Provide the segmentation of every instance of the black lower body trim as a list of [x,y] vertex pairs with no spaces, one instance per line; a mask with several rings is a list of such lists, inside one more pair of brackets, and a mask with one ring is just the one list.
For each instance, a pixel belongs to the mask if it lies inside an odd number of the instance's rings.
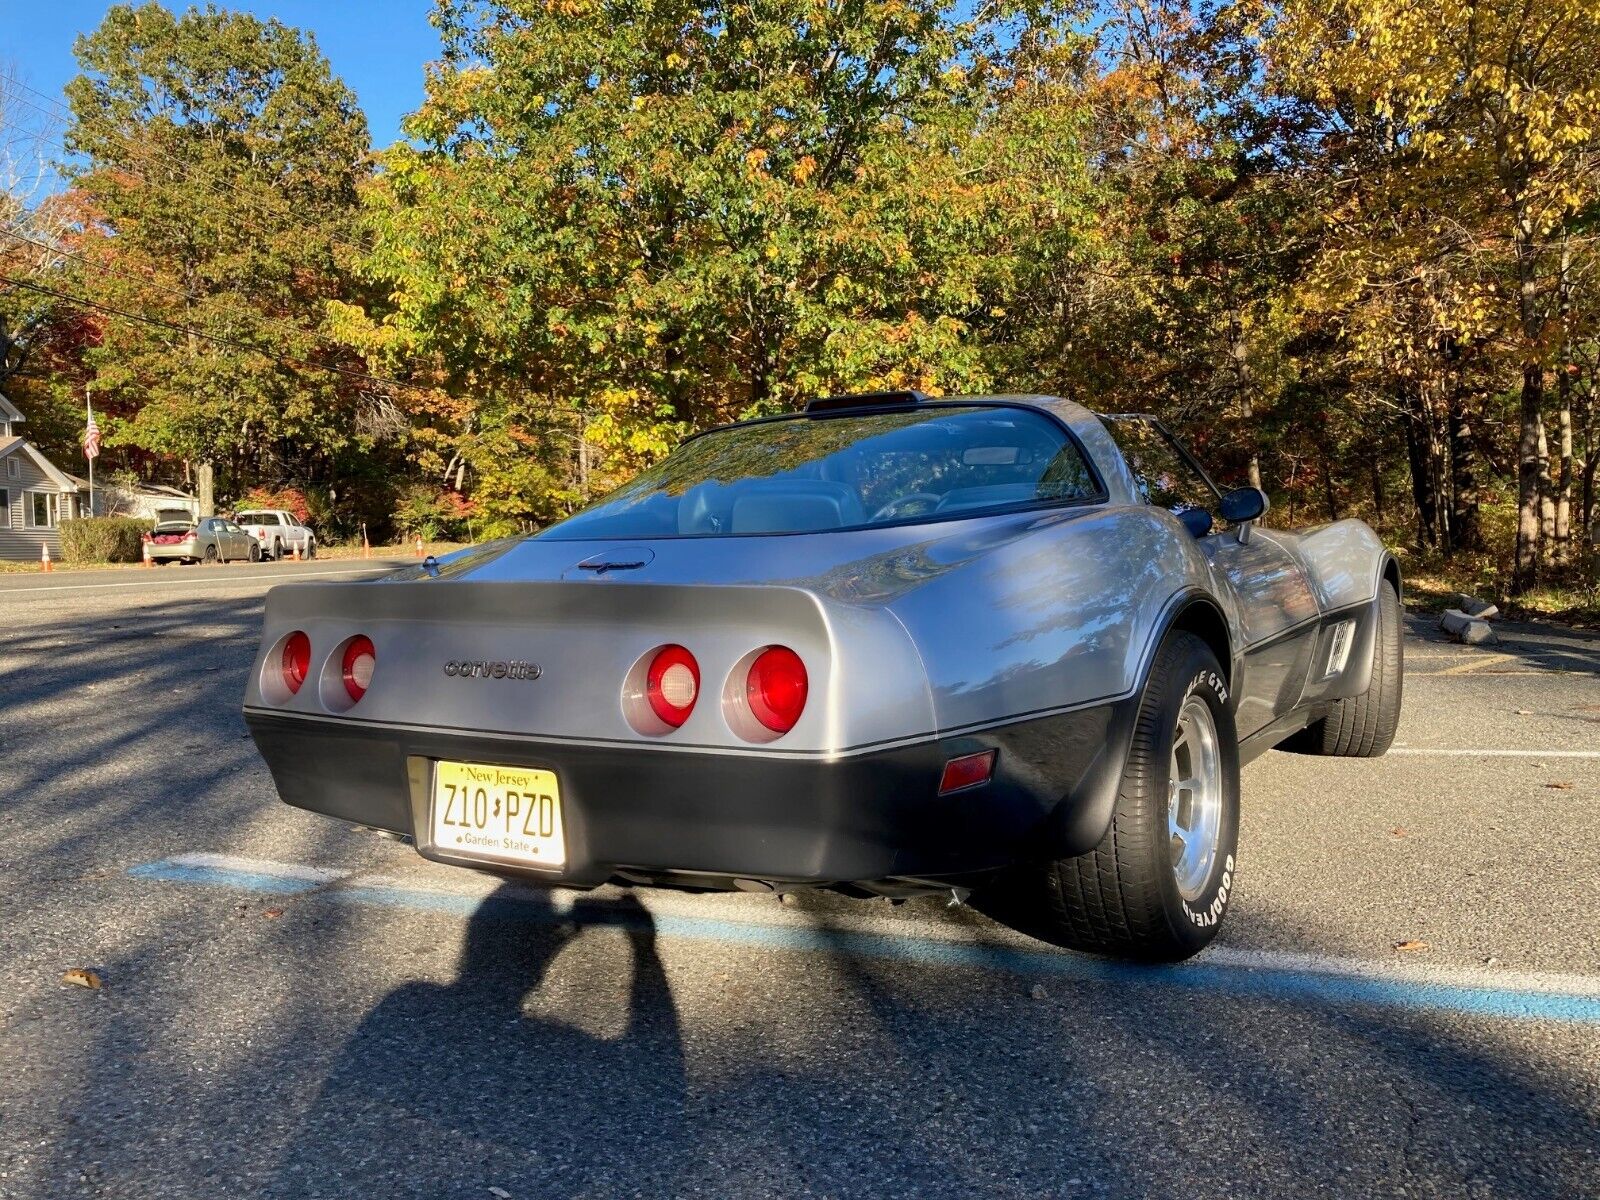
[[[834,759],[664,751],[647,746],[599,747],[289,717],[248,709],[245,719],[284,801],[350,822],[412,835],[425,857],[562,884],[591,887],[620,874],[658,879],[681,872],[700,886],[748,881],[813,886],[907,878],[962,878],[1078,850],[1075,843],[1102,836],[1100,793],[1120,774],[1122,726],[1130,727],[1136,699],[1023,721],[1003,727]],[[567,864],[559,873],[524,870],[458,858],[428,841],[432,764],[440,759],[550,769],[558,777],[567,839]],[[943,796],[937,790],[948,759],[988,749],[999,750],[995,774],[987,785]]]

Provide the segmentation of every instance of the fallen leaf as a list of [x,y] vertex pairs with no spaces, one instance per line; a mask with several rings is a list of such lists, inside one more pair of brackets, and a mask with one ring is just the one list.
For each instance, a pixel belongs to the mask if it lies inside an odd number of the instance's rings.
[[73,968],[64,972],[60,979],[62,983],[98,991],[102,986],[102,980],[97,972],[89,968]]
[[1533,715],[1531,710],[1519,709],[1514,710],[1516,715]]
[[1409,952],[1425,951],[1431,948],[1425,941],[1413,939],[1405,939],[1393,943],[1393,948],[1398,951]]
[[1569,790],[1573,788],[1573,783],[1569,781],[1551,781],[1545,783],[1544,787],[1548,789]]
[[1044,1000],[1048,999],[1048,993],[1043,984],[1035,983],[1030,990],[1030,995],[1033,1000]]
[[1401,827],[1396,826],[1391,832],[1393,837],[1402,837],[1407,836],[1407,830]]
[[488,1192],[499,1200],[510,1200],[511,1196],[510,1192],[497,1186],[488,1186]]
[[262,916],[269,919],[279,918],[283,915],[285,910],[281,908],[268,908],[262,911]]

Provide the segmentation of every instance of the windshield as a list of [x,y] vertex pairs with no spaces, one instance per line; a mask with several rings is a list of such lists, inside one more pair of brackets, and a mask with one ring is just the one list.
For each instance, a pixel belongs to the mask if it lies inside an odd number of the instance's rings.
[[757,422],[716,430],[690,441],[667,459],[582,512],[537,536],[559,540],[798,533],[977,515],[986,511],[1038,504],[1090,500],[1099,488],[1080,451],[1060,426],[1041,413],[1010,406],[927,405],[912,410]]

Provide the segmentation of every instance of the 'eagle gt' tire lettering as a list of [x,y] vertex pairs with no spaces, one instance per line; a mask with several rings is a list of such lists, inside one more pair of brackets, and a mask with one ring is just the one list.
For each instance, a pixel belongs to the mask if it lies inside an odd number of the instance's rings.
[[[1187,631],[1174,631],[1165,639],[1152,666],[1119,789],[1112,823],[1100,845],[1086,854],[1049,863],[1044,868],[1049,934],[1058,943],[1083,951],[1154,961],[1177,961],[1197,953],[1214,937],[1231,900],[1235,880],[1239,806],[1239,767],[1236,728],[1221,667],[1205,642]],[[1174,768],[1203,783],[1186,791],[1174,787]]]

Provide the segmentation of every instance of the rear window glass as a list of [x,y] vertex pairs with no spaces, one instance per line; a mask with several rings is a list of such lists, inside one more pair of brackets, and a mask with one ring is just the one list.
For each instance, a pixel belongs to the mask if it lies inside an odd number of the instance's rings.
[[246,525],[279,525],[280,521],[278,514],[274,512],[264,512],[262,513],[241,513],[238,518],[239,522]]
[[670,457],[594,505],[537,536],[557,539],[713,536],[811,532],[963,517],[1016,507],[1088,500],[1098,495],[1098,485],[1076,445],[1058,424],[1042,414],[1021,408],[950,405],[822,418],[800,417],[728,427],[691,440]]

